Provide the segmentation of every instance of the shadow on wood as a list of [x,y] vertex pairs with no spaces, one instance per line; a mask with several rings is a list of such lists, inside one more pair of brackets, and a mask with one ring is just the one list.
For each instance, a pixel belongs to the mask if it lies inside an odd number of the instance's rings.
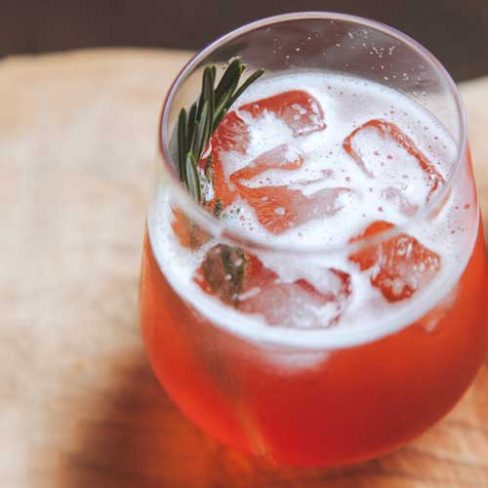
[[90,413],[84,416],[89,419],[81,422],[69,444],[74,447],[63,458],[58,486],[64,488],[105,487],[138,487],[142,488],[163,487],[207,488],[254,487],[278,488],[331,486],[336,487],[365,486],[388,487],[392,475],[409,478],[409,474],[385,472],[380,460],[340,469],[303,469],[274,467],[235,451],[226,448],[215,442],[197,429],[174,407],[154,378],[143,356],[135,355],[122,361],[124,365],[113,377],[117,379],[110,388],[99,393],[103,399],[88,400],[83,408]]

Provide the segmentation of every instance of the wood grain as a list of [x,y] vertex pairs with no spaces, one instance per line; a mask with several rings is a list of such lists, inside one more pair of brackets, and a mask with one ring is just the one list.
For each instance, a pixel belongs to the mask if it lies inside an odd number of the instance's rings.
[[[99,50],[37,57],[14,57],[0,62],[0,100],[1,290],[2,323],[0,329],[0,486],[30,488],[134,487],[209,488],[252,487],[281,488],[352,487],[367,488],[488,487],[488,363],[482,368],[473,387],[448,417],[411,445],[381,459],[346,468],[323,470],[277,469],[215,444],[178,413],[155,381],[144,357],[137,322],[137,287],[144,214],[152,177],[157,119],[164,91],[189,54],[184,52]],[[488,78],[464,84],[461,89],[466,102],[472,146],[483,207],[488,213],[488,112]]]

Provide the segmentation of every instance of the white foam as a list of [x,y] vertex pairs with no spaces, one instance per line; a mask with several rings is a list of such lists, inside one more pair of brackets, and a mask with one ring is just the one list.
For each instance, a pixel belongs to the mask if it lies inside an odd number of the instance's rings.
[[[327,129],[295,139],[290,129],[270,113],[256,121],[243,114],[251,129],[250,146],[246,157],[228,152],[225,162],[227,176],[244,166],[264,152],[284,143],[289,144],[293,151],[303,155],[305,163],[301,169],[292,172],[274,171],[266,175],[266,184],[286,184],[310,193],[326,187],[349,187],[354,192],[341,196],[341,210],[334,215],[312,220],[277,236],[269,233],[258,223],[251,207],[244,201],[237,201],[225,211],[223,216],[229,225],[273,243],[292,243],[302,246],[341,246],[373,220],[385,220],[401,225],[409,218],[400,208],[397,198],[385,198],[385,187],[392,187],[402,192],[416,207],[424,204],[429,190],[423,172],[403,153],[400,161],[389,161],[371,168],[379,173],[371,179],[343,149],[342,142],[356,127],[373,118],[387,119],[400,127],[435,166],[438,172],[447,180],[453,166],[457,146],[441,124],[414,102],[392,90],[362,79],[322,73],[299,73],[269,79],[254,84],[242,97],[241,104],[291,89],[304,88],[319,101],[325,113]],[[219,326],[248,340],[315,349],[324,348],[330,349],[368,342],[400,329],[414,321],[448,296],[451,301],[455,284],[465,268],[473,247],[478,223],[477,209],[473,204],[474,194],[467,175],[459,174],[467,183],[458,182],[441,211],[434,218],[419,221],[408,232],[424,245],[441,256],[441,268],[430,284],[409,299],[389,304],[370,283],[368,273],[359,272],[355,264],[348,261],[346,253],[338,251],[318,256],[295,256],[266,253],[258,254],[263,262],[278,273],[284,282],[304,277],[321,288],[319,269],[332,267],[341,269],[351,274],[353,292],[348,306],[339,323],[329,328],[298,325],[294,327],[268,326],[260,315],[244,314],[203,293],[192,281],[193,274],[206,249],[216,242],[209,243],[196,254],[181,248],[170,232],[170,189],[162,187],[149,213],[148,226],[153,250],[163,272],[176,291],[188,300],[195,309]],[[377,156],[370,146],[382,144],[359,134],[363,154],[368,161]],[[389,143],[383,147],[379,158],[400,149]],[[322,176],[320,180],[304,189],[301,182]],[[248,186],[259,186],[264,183],[258,178]]]

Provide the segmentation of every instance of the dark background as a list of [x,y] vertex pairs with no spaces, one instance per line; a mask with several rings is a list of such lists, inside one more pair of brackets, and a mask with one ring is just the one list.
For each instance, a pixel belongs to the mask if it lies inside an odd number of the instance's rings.
[[291,11],[320,10],[341,11],[376,19],[399,28],[425,45],[444,63],[456,80],[467,79],[488,74],[488,0],[238,0],[15,0],[0,0],[0,51],[2,55],[13,53],[34,53],[103,46],[169,47],[174,48],[198,49],[219,35],[249,21],[262,17]]

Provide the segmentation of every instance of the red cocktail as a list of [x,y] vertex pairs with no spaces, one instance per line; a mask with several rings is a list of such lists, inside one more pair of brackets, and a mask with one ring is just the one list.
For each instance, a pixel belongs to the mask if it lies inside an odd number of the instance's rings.
[[[462,113],[454,85],[439,63],[415,42],[382,25],[352,17],[319,13],[281,16],[251,24],[215,42],[188,64],[169,93],[162,115],[160,180],[148,216],[141,284],[141,313],[144,338],[151,363],[165,390],[185,414],[208,433],[231,446],[261,455],[275,462],[305,465],[334,465],[370,458],[404,443],[429,427],[453,406],[471,382],[486,352],[488,336],[486,295],[488,268]],[[175,178],[172,136],[177,111],[196,96],[195,80],[206,61],[227,61],[230,53],[267,72],[240,97],[218,126],[197,165],[203,195],[198,205]]]

